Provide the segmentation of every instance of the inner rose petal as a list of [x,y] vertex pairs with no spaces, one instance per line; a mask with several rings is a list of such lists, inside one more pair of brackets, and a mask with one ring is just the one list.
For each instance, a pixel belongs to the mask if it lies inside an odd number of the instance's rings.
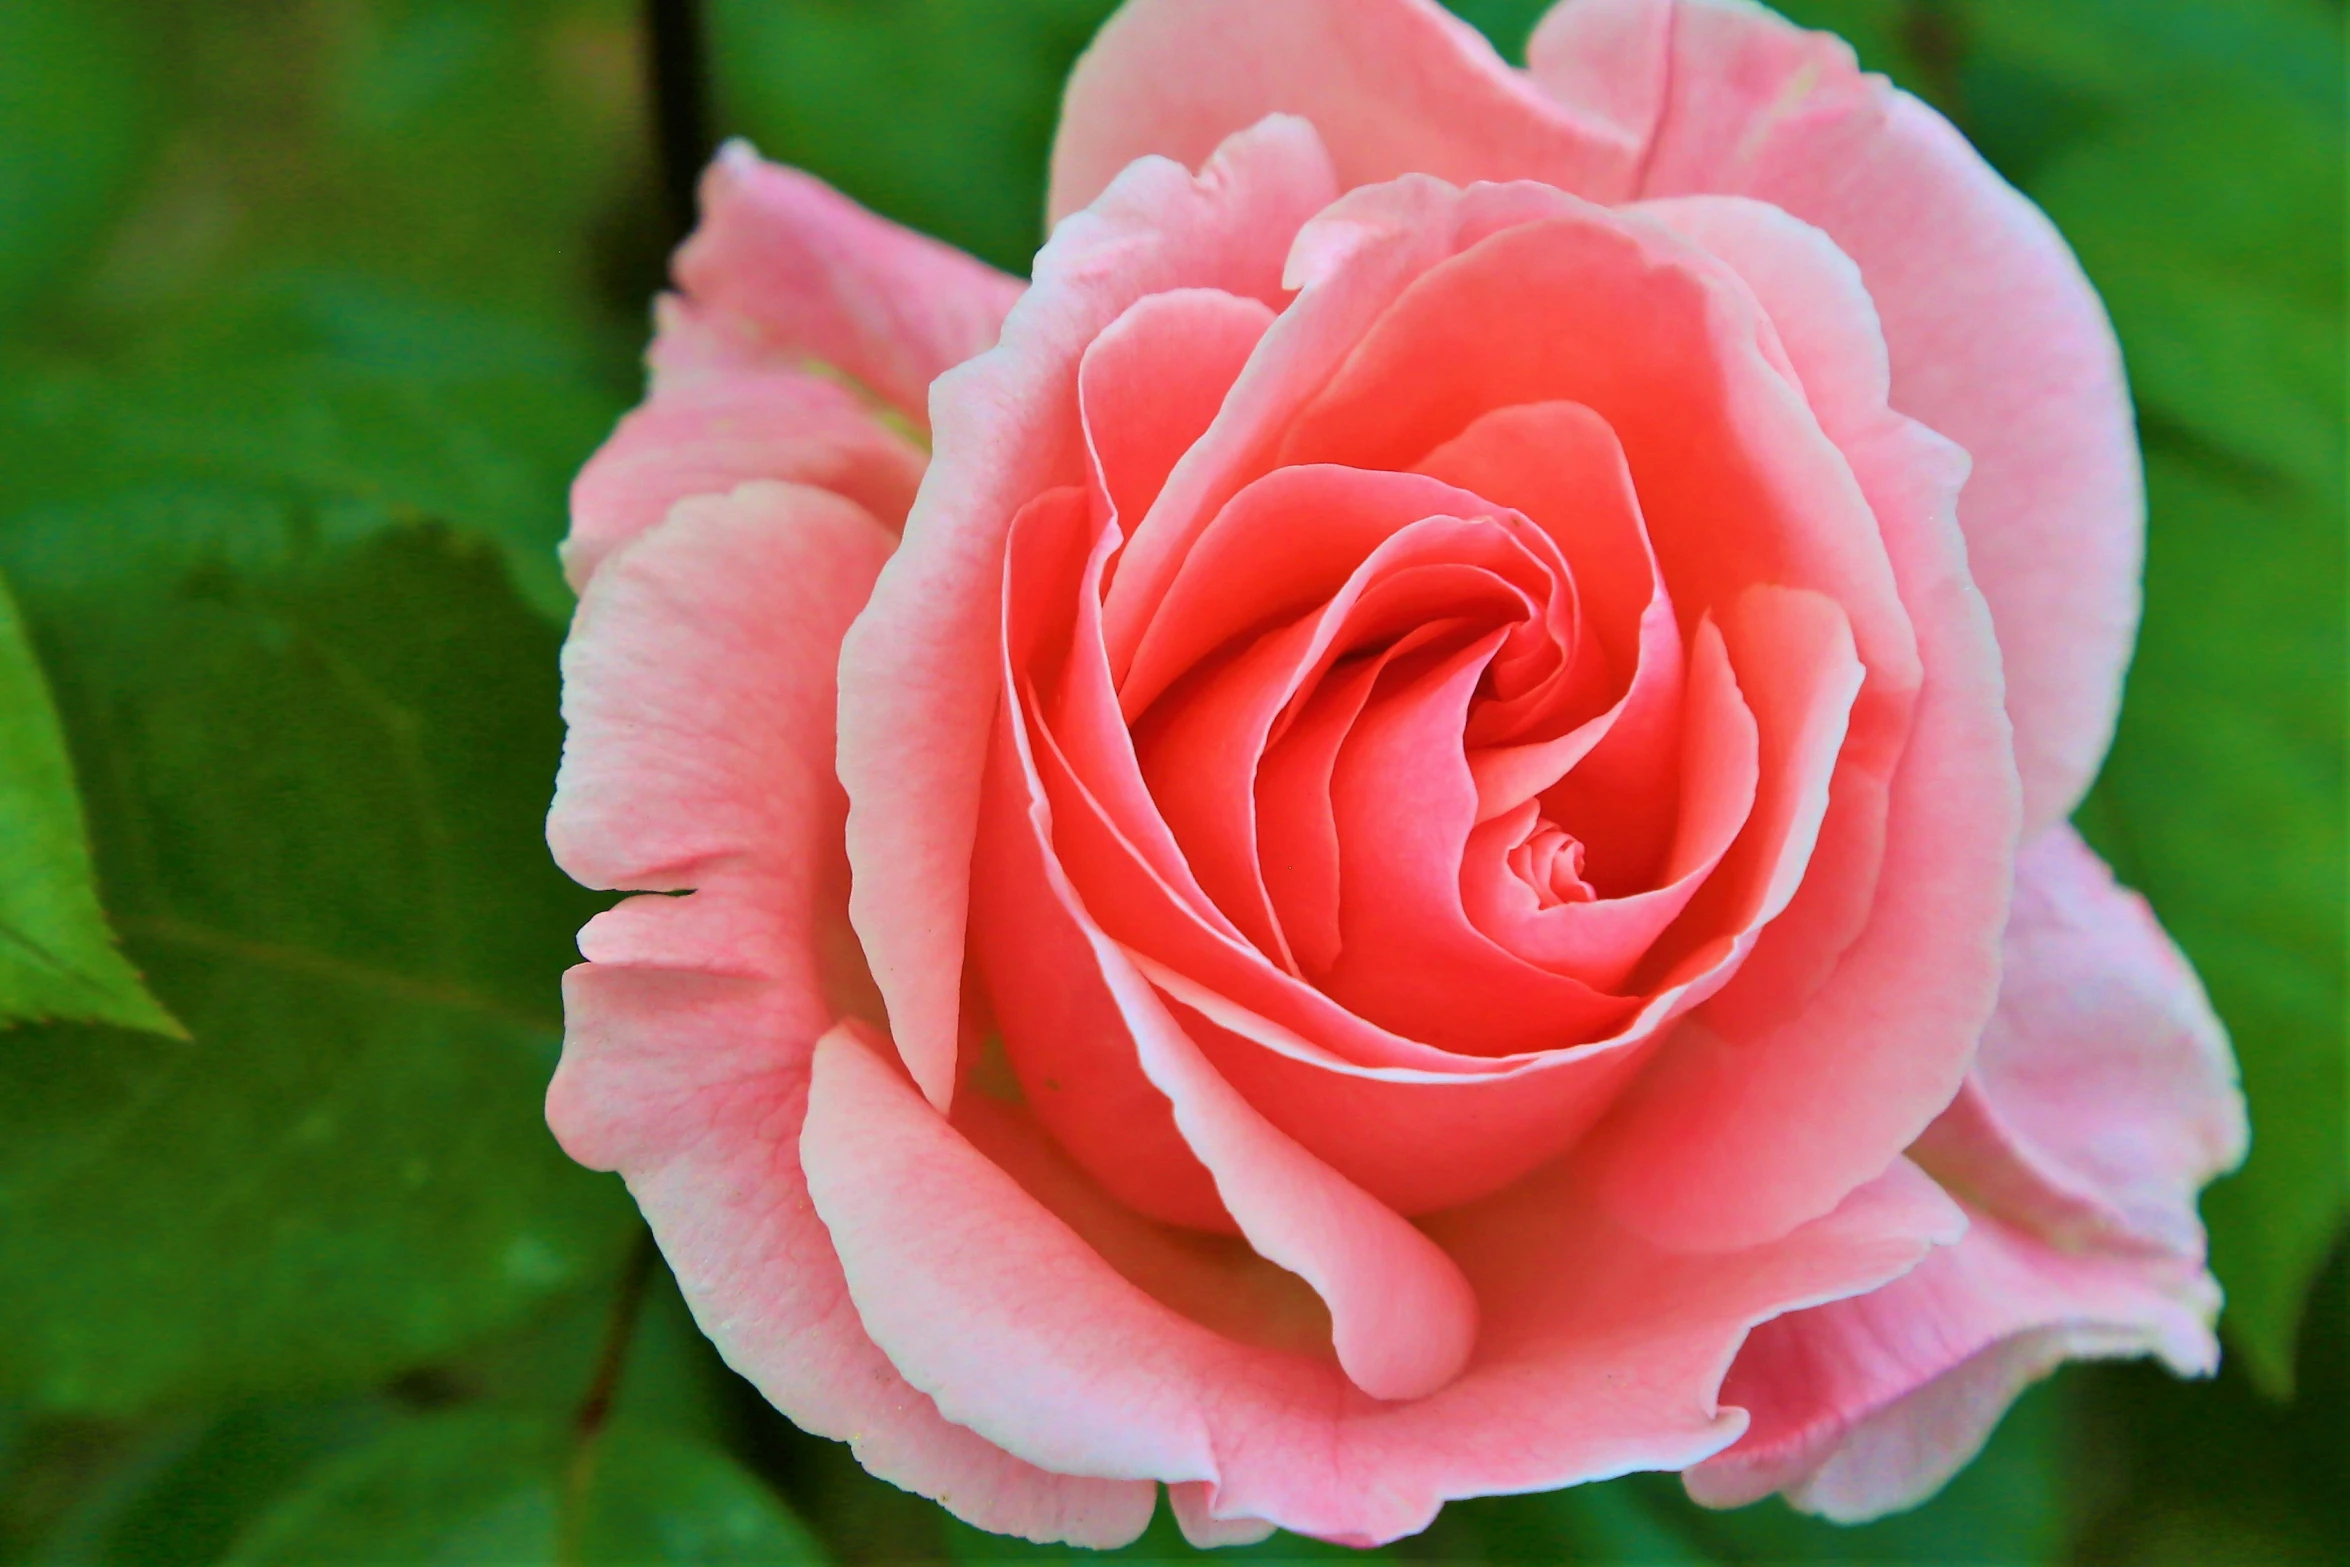
[[1522,513],[1554,540],[1574,570],[1589,643],[1576,655],[1581,669],[1609,674],[1622,694],[1615,710],[1571,751],[1559,742],[1492,747],[1471,755],[1481,794],[1480,819],[1498,815],[1542,792],[1545,815],[1566,824],[1584,848],[1583,876],[1595,887],[1623,893],[1654,885],[1677,818],[1675,794],[1660,782],[1676,776],[1684,654],[1670,594],[1652,548],[1621,445],[1604,419],[1581,403],[1553,401],[1502,407],[1482,415],[1411,467]]
[[1343,747],[1333,774],[1332,799],[1341,850],[1341,950],[1323,982],[1335,1000],[1393,1029],[1465,1054],[1490,1055],[1574,1045],[1602,1036],[1631,1016],[1637,1004],[1533,964],[1501,947],[1469,921],[1460,891],[1462,855],[1475,822],[1477,794],[1458,742],[1484,661],[1499,633],[1461,652],[1435,651],[1387,673]]
[[[1190,669],[1231,639],[1286,622],[1331,599],[1381,544],[1412,524],[1433,518],[1496,518],[1501,510],[1479,495],[1421,475],[1327,465],[1306,465],[1276,470],[1244,488],[1210,521],[1174,575],[1144,632],[1119,691],[1122,709],[1130,719],[1140,715]],[[1566,594],[1558,610],[1571,621],[1574,615],[1571,580],[1555,549],[1544,548],[1539,560],[1551,571],[1551,588]]]
[[[1624,986],[1658,937],[1691,902],[1746,825],[1760,786],[1757,723],[1739,689],[1722,635],[1709,616],[1695,638],[1681,745],[1678,826],[1659,886],[1624,897],[1544,898],[1515,862],[1526,844],[1528,803],[1517,817],[1481,824],[1471,835],[1462,860],[1461,893],[1471,922],[1501,946],[1530,961],[1611,992]],[[1551,826],[1552,843],[1565,839],[1564,830]]]
[[1539,606],[1511,575],[1539,590],[1544,572],[1505,530],[1490,522],[1434,517],[1408,526],[1380,543],[1327,605],[1203,670],[1152,710],[1134,732],[1138,759],[1155,800],[1204,888],[1237,924],[1294,970],[1296,966],[1274,918],[1260,872],[1254,789],[1259,759],[1279,715],[1339,657],[1440,625],[1457,626],[1463,636],[1539,620]]

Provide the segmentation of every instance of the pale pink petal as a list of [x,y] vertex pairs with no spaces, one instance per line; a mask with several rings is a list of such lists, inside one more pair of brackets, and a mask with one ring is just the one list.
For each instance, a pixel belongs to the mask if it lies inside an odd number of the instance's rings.
[[954,248],[874,215],[805,172],[764,162],[746,143],[726,143],[703,178],[701,223],[674,260],[676,281],[697,307],[723,319],[730,331],[785,362],[811,357],[846,375],[914,422],[927,423],[931,381],[991,346],[1024,284]]
[[2004,944],[2005,968],[1999,1002],[1962,1096],[1922,1137],[1916,1155],[1945,1185],[2066,1247],[2153,1248],[2200,1259],[2205,1244],[2195,1198],[2207,1181],[2241,1161],[2246,1143],[2245,1113],[2226,1036],[2194,974],[2140,897],[2117,886],[2110,872],[2070,827],[2059,825],[2024,849]]
[[896,552],[843,648],[839,772],[851,799],[852,914],[887,1003],[896,1045],[934,1104],[950,1096],[971,857],[985,749],[996,712],[1003,541],[1015,512],[1043,490],[1085,481],[1086,454],[1075,386],[1086,346],[1141,297],[1192,286],[1275,300],[1290,236],[1333,192],[1327,160],[1309,126],[1277,119],[1230,140],[1196,178],[1170,162],[1146,161],[1128,169],[1086,214],[1061,225],[1037,260],[1036,282],[1007,319],[999,346],[945,378],[934,397],[935,459]]
[[1879,1291],[1781,1317],[1754,1330],[1724,1384],[1723,1400],[1749,1408],[1753,1422],[1740,1442],[1685,1475],[1690,1494],[1709,1506],[1738,1506],[1780,1490],[1796,1505],[1843,1523],[1860,1521],[1922,1502],[1974,1456],[2020,1390],[2068,1359],[2156,1355],[2181,1375],[2209,1374],[2219,1350],[2208,1326],[2218,1307],[2217,1289],[2195,1261],[2157,1256],[2128,1257],[2070,1254],[1986,1214],[1975,1213],[1966,1236]]
[[1079,61],[1067,86],[1053,152],[1049,213],[1056,220],[1086,205],[1133,158],[1157,153],[1194,166],[1227,136],[1273,112],[1311,119],[1331,147],[1340,180],[1348,188],[1415,172],[1456,180],[1538,178],[1616,200],[1627,194],[1640,142],[1606,114],[1568,109],[1508,68],[1479,33],[1431,0],[1134,0],[1114,14]]
[[1929,1181],[1900,1166],[1825,1219],[1771,1245],[1733,1257],[1685,1257],[1655,1250],[1604,1224],[1587,1194],[1554,1179],[1448,1218],[1441,1232],[1492,1312],[1470,1371],[1434,1396],[1401,1402],[1375,1401],[1318,1359],[1241,1344],[1187,1320],[1111,1270],[1096,1251],[971,1145],[878,1055],[843,1030],[820,1046],[802,1157],[863,1321],[899,1369],[948,1415],[1030,1461],[1060,1473],[1205,1485],[1195,1502],[1217,1517],[1254,1519],[1348,1544],[1372,1545],[1420,1530],[1450,1497],[1544,1489],[1642,1468],[1687,1467],[1735,1438],[1742,1420],[1718,1409],[1714,1391],[1746,1327],[1768,1315],[1871,1288],[1913,1266],[1927,1246],[1954,1235],[1952,1208]]
[[[1826,34],[1804,32],[1759,7],[1719,0],[1605,0],[1619,47],[1598,58],[1599,40],[1577,21],[1594,0],[1571,0],[1554,11],[1529,48],[1535,77],[1569,104],[1655,122],[1640,194],[1719,193],[1757,197],[1821,228],[1858,264],[1890,345],[1894,406],[1957,442],[1975,462],[1959,508],[1973,573],[1989,601],[2009,675],[2008,700],[2031,834],[2066,815],[2107,749],[2138,613],[2143,511],[2139,457],[2118,349],[2104,310],[2061,237],[2040,211],[2007,184],[1928,106],[1857,69],[1848,46]],[[1671,27],[1670,67],[1654,68],[1656,26]],[[1645,115],[1625,103],[1633,88],[1662,102]],[[1642,9],[1669,21],[1636,25],[1629,13]]]
[[1138,1534],[1153,1506],[1151,1487],[1074,1479],[1036,1469],[945,1420],[900,1378],[864,1331],[798,1169],[810,1047],[832,1020],[818,971],[822,926],[841,921],[837,892],[826,894],[843,808],[830,772],[829,675],[843,628],[864,598],[891,542],[876,522],[839,497],[800,487],[755,484],[729,497],[690,502],[610,560],[584,593],[565,654],[569,742],[549,835],[564,866],[595,887],[696,888],[688,898],[636,898],[599,919],[582,939],[593,960],[566,975],[566,1048],[548,1097],[549,1121],[569,1152],[586,1164],[624,1173],[699,1321],[732,1365],[805,1429],[847,1441],[872,1472],[942,1501],[978,1526],[1033,1538],[1112,1546]]
[[1182,1482],[1167,1488],[1170,1506],[1187,1543],[1202,1549],[1255,1544],[1276,1533],[1276,1526],[1263,1520],[1247,1518],[1218,1519],[1211,1510],[1210,1488],[1201,1482]]
[[659,302],[659,332],[648,358],[653,371],[646,401],[629,413],[583,468],[571,489],[571,529],[561,549],[565,570],[574,587],[582,587],[605,555],[663,518],[674,503],[693,495],[722,494],[754,478],[784,480],[836,491],[894,530],[901,525],[928,459],[920,449],[886,424],[855,393],[781,358],[764,356],[726,338],[686,301],[671,296]]

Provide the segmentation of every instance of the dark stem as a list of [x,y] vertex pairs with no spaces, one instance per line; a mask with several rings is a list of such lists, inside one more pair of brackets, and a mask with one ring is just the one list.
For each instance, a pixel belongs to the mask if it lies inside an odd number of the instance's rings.
[[1920,85],[1934,106],[1962,130],[1966,130],[1962,70],[1967,47],[1960,19],[1944,0],[1909,0],[1901,18],[1902,39],[1917,67]]
[[645,0],[644,16],[648,42],[649,89],[654,118],[664,206],[673,238],[681,241],[695,225],[697,180],[711,153],[706,59],[700,0]]
[[560,1501],[555,1559],[566,1567],[580,1560],[580,1530],[584,1523],[587,1497],[593,1484],[601,1439],[619,1391],[659,1253],[650,1230],[640,1226],[618,1280],[593,1371],[572,1419],[570,1460]]
[[573,1417],[574,1439],[582,1444],[593,1439],[606,1423],[625,1370],[628,1354],[659,1254],[650,1230],[640,1227],[619,1277],[594,1371]]

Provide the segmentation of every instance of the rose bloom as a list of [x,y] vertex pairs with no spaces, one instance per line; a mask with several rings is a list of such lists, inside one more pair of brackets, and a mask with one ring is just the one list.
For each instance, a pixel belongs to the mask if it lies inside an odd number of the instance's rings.
[[582,597],[564,660],[569,738],[549,833],[560,863],[590,887],[640,891],[584,930],[549,1118],[576,1158],[625,1175],[705,1332],[785,1415],[983,1529],[1105,1547],[1141,1531],[1162,1485],[1195,1543],[1300,1533],[1368,1545],[1424,1529],[1445,1501],[1667,1469],[1713,1506],[1769,1495],[1847,1521],[1916,1503],[1967,1461],[2020,1388],[2067,1358],[2140,1355],[2206,1373],[2218,1355],[2196,1191],[2241,1156],[2244,1122],[2225,1040],[2190,969],[2066,823],[2107,746],[2136,618],[2143,507],[2131,414],[2108,320],[2054,229],[1926,106],[1858,70],[1846,46],[1730,0],[1569,0],[1540,25],[1521,73],[1429,0],[1135,0],[1107,25],[1070,80],[1052,163],[1051,235],[1025,285],[734,146],[717,159],[651,350],[652,390],[578,478],[566,562]]

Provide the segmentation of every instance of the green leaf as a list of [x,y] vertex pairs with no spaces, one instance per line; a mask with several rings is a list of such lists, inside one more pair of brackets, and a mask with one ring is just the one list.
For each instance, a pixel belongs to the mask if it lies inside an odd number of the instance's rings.
[[128,188],[153,130],[144,60],[118,7],[109,0],[0,0],[0,146],[8,150],[0,166],[0,325],[7,325],[25,303],[49,289],[91,245]]
[[1077,56],[1116,0],[711,0],[707,10],[714,66],[726,123],[752,139],[766,156],[808,169],[875,209],[1025,277],[1044,233],[1045,165],[1062,83]]
[[2341,125],[2303,112],[2284,98],[2188,89],[2167,95],[2158,114],[2131,114],[2058,160],[2034,185],[2034,194],[2057,220],[2104,297],[2121,334],[2136,395],[2148,419],[2292,482],[2320,504],[2340,497],[2343,481],[2343,254]]
[[539,1106],[560,1030],[554,982],[595,899],[570,886],[546,859],[539,826],[558,748],[554,633],[516,600],[494,555],[441,528],[397,525],[367,501],[189,488],[137,490],[108,502],[33,512],[0,525],[0,549],[41,643],[85,783],[98,862],[126,940],[193,1040],[69,1028],[19,1031],[0,1051],[0,1390],[50,1407],[119,1411],[168,1401],[361,1385],[505,1327],[611,1267],[632,1226],[617,1182],[572,1167],[545,1132]]
[[555,1424],[492,1414],[465,1414],[421,1421],[323,1468],[254,1527],[225,1559],[232,1564],[435,1563],[522,1567],[535,1563],[738,1563],[770,1567],[825,1561],[822,1550],[778,1500],[715,1449],[656,1430],[619,1421],[584,1442]]
[[572,336],[475,308],[452,306],[356,275],[311,272],[250,291],[124,363],[26,355],[0,393],[0,448],[9,510],[108,497],[141,480],[168,487],[202,482],[278,494],[304,505],[363,506],[388,517],[446,522],[496,543],[525,598],[552,622],[567,621],[571,599],[556,563],[569,481],[626,404]]
[[[626,337],[636,337],[662,261],[631,0],[346,0],[325,14],[307,0],[248,0],[233,6],[145,0],[130,10],[146,56],[169,65],[144,92],[136,77],[111,64],[106,84],[160,120],[166,152],[149,166],[130,207],[43,337],[65,343],[141,336],[265,274],[314,268],[355,272],[569,327],[602,318],[614,303]],[[20,9],[68,18],[123,2],[21,0]],[[83,128],[56,105],[36,109],[44,136],[78,140]]]
[[[2051,162],[2032,186],[2079,251],[2119,327],[2147,439],[2150,512],[2146,616],[2114,752],[2081,821],[2127,882],[2145,892],[2195,963],[2234,1039],[2252,1115],[2253,1150],[2241,1175],[2216,1185],[2205,1203],[2232,1336],[2263,1388],[2288,1392],[2305,1291],[2341,1221],[2346,1198],[2345,955],[2344,402],[2344,156],[2339,31],[2307,30],[2309,7],[2283,3],[2214,10],[2163,4],[2116,36],[2100,77],[2066,59],[2116,101],[2105,124]],[[2331,99],[2296,90],[2299,51],[2334,59]],[[2084,7],[2014,27],[2064,40]]]
[[2201,974],[2234,1041],[2252,1114],[2253,1144],[2246,1166],[2207,1194],[2215,1267],[2228,1293],[2227,1329],[2265,1388],[2288,1392],[2303,1298],[2344,1210],[2344,569],[2341,521],[2279,484],[2234,477],[2163,445],[2148,453],[2152,519],[2145,625],[2113,754],[2083,815],[2083,827],[2128,883],[2144,891]]
[[154,1001],[117,948],[101,913],[71,769],[53,706],[6,583],[0,580],[0,1023],[52,1019],[102,1022],[176,1036],[180,1026]]
[[214,1562],[261,1512],[323,1459],[379,1437],[400,1415],[389,1399],[365,1397],[320,1404],[248,1406],[212,1418],[182,1417],[166,1420],[136,1437],[102,1478],[85,1490],[43,1538],[32,1567],[153,1567]]

